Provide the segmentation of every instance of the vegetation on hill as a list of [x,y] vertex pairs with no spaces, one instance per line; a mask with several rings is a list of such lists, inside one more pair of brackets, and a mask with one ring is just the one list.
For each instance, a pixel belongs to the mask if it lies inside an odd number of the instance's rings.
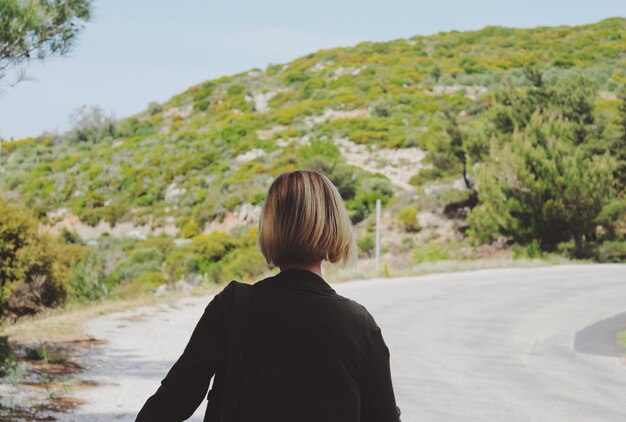
[[[372,252],[371,215],[376,199],[381,198],[397,237],[388,236],[386,249],[394,254],[409,254],[415,263],[427,260],[474,256],[479,244],[517,245],[530,251],[552,252],[607,261],[626,260],[625,232],[626,134],[626,95],[620,94],[626,85],[626,19],[612,18],[589,26],[523,29],[491,27],[476,31],[446,33],[319,51],[289,62],[201,83],[161,104],[151,103],[143,113],[116,122],[94,107],[77,112],[72,131],[3,143],[1,184],[6,199],[19,201],[50,227],[76,217],[102,235],[96,244],[88,244],[70,231],[64,233],[65,243],[80,245],[86,251],[71,268],[65,291],[78,300],[142,291],[181,280],[244,278],[257,276],[265,266],[255,246],[254,216],[273,177],[285,171],[306,167],[324,172],[336,184],[357,227],[363,257]],[[114,231],[125,224],[144,230],[139,240],[118,237]],[[237,228],[225,233],[234,214]],[[161,230],[163,237],[148,237]]]

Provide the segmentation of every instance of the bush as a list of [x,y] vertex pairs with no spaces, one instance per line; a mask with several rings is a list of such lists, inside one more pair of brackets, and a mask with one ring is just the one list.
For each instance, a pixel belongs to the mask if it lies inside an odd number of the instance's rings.
[[200,229],[196,221],[194,220],[190,220],[182,227],[181,232],[181,236],[184,238],[191,238],[199,234],[200,233]]
[[121,283],[128,283],[144,274],[154,272],[161,272],[164,260],[163,254],[157,248],[146,248],[132,251],[128,258],[118,262],[114,270],[107,278],[107,285],[109,288]]
[[72,268],[70,274],[70,280],[68,286],[68,293],[71,298],[78,301],[87,301],[100,299],[108,294],[108,289],[106,285],[106,280],[104,272],[104,263],[97,251],[89,251],[83,255],[81,259]]
[[403,230],[407,232],[418,232],[421,228],[417,219],[417,209],[410,207],[408,207],[401,210],[398,214],[398,221]]
[[357,239],[357,245],[359,249],[360,250],[365,253],[370,257],[372,252],[375,248],[375,236],[371,234],[367,234]]
[[69,358],[67,354],[62,350],[51,346],[44,342],[32,347],[25,347],[25,358],[29,360],[33,360],[38,361],[42,360],[48,363],[64,363],[68,362]]
[[626,262],[626,241],[609,241],[605,242],[598,247],[597,258],[598,262],[611,262],[615,263],[622,262]]
[[12,206],[0,198],[0,315],[5,316],[9,314],[16,316],[36,313],[43,308],[57,306],[65,300],[65,290],[62,284],[60,275],[62,270],[58,257],[58,244],[51,238],[40,233],[38,223],[34,216],[26,209],[16,206]]
[[375,209],[376,200],[381,199],[381,206],[386,205],[393,196],[393,189],[389,180],[385,177],[378,177],[374,176],[364,179],[359,185],[354,199],[346,201],[346,205],[353,223],[355,224],[363,220],[371,211]]
[[17,368],[17,360],[9,342],[8,336],[0,336],[0,377],[3,377],[12,372]]
[[218,231],[214,231],[207,235],[200,235],[193,238],[189,249],[195,254],[197,269],[200,273],[208,272],[214,266],[213,264],[219,261],[226,256],[226,254],[238,246],[240,246],[240,241],[232,235]]
[[[222,282],[232,279],[237,279],[243,281],[249,281],[258,275],[262,273],[268,268],[265,259],[258,249],[252,247],[236,248],[224,259],[219,268],[221,275],[219,279]],[[213,280],[217,281],[218,272],[214,272],[212,275]]]
[[530,244],[526,245],[515,245],[513,248],[513,259],[537,259],[542,258],[543,254],[539,243],[537,240],[533,240]]
[[413,262],[416,264],[427,262],[431,262],[450,259],[450,255],[444,246],[440,243],[430,243],[424,246],[416,248],[413,253]]
[[148,112],[150,115],[154,115],[162,112],[163,111],[163,107],[160,103],[156,102],[150,102],[148,105]]

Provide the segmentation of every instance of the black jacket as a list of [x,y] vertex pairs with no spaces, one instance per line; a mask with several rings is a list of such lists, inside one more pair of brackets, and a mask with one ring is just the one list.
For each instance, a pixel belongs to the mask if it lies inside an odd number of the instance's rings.
[[[380,329],[371,315],[362,305],[339,295],[317,274],[303,269],[289,269],[254,283],[248,315],[242,384],[240,388],[240,408],[238,422],[395,422],[399,420],[390,374],[389,353]],[[224,366],[233,297],[233,282],[211,300],[199,321],[183,353],[164,379],[156,393],[148,399],[138,416],[136,421],[181,421],[190,417],[205,397],[211,377]]]

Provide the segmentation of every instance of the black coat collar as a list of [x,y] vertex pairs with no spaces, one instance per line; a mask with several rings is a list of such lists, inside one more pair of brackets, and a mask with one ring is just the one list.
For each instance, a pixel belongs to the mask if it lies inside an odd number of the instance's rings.
[[274,276],[269,278],[275,280],[273,282],[282,286],[300,288],[322,292],[336,293],[328,283],[320,276],[312,271],[301,269],[292,268],[280,272]]

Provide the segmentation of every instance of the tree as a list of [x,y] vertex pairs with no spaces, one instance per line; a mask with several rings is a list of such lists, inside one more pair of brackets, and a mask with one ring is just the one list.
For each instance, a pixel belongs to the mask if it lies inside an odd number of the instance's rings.
[[612,144],[610,149],[612,154],[616,159],[618,163],[615,174],[615,176],[620,182],[621,189],[626,189],[626,85],[621,90],[619,95],[620,103],[618,107],[619,115],[618,122],[619,132]]
[[20,67],[35,59],[41,60],[52,55],[62,55],[68,52],[80,31],[91,17],[91,0],[0,0],[0,80],[4,78],[9,70]]
[[89,106],[83,105],[75,110],[70,117],[70,122],[72,125],[72,129],[70,133],[70,138],[72,142],[79,143],[95,143],[104,138],[109,137],[113,138],[116,134],[116,130],[115,119],[104,111],[100,106],[94,105]]
[[471,231],[479,237],[485,237],[484,230],[489,227],[497,233],[510,236],[519,243],[528,243],[538,239],[543,250],[554,250],[559,243],[574,238],[575,252],[579,258],[583,253],[584,240],[594,240],[596,222],[604,206],[615,197],[615,180],[612,174],[615,167],[615,160],[607,154],[590,156],[577,146],[566,123],[555,117],[549,118],[537,112],[532,118],[525,130],[514,134],[512,141],[501,144],[494,142],[492,146],[492,161],[482,166],[479,197],[483,205],[470,214]]
[[549,90],[545,84],[541,73],[536,69],[532,67],[528,67],[524,69],[525,77],[530,86],[525,92],[521,92],[507,81],[503,90],[496,93],[496,99],[495,114],[492,120],[496,130],[502,135],[507,134],[511,135],[517,130],[522,130],[529,122],[534,112],[538,111],[542,112],[546,110],[553,98],[553,92]]
[[526,75],[530,88],[519,90],[508,87],[496,96],[498,102],[494,108],[490,160],[480,166],[478,188],[480,205],[469,214],[470,232],[478,240],[486,242],[502,235],[507,236],[520,243],[538,242],[543,250],[554,250],[560,242],[574,240],[576,257],[583,256],[585,241],[596,241],[596,225],[611,226],[610,217],[618,214],[605,208],[618,209],[610,206],[617,196],[619,168],[623,163],[620,155],[619,140],[613,142],[606,135],[604,122],[596,117],[595,105],[596,89],[590,82],[579,77],[565,79],[546,87],[540,74],[533,69],[526,69]]

